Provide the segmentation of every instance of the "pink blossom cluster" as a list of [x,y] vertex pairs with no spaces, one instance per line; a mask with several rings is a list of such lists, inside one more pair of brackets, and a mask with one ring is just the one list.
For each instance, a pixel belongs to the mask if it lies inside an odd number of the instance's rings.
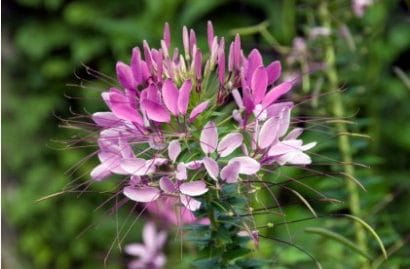
[[247,56],[242,49],[239,35],[231,42],[226,52],[224,38],[215,36],[212,24],[208,22],[208,50],[205,54],[197,45],[195,32],[184,27],[182,33],[183,51],[171,48],[171,36],[169,26],[165,25],[163,38],[159,49],[152,49],[145,40],[142,48],[134,47],[129,65],[119,61],[115,67],[119,86],[101,94],[110,111],[93,113],[92,119],[101,128],[98,139],[100,164],[92,170],[91,177],[98,182],[113,174],[125,176],[126,182],[122,190],[123,194],[132,201],[143,203],[153,212],[166,208],[163,214],[172,223],[178,223],[177,219],[168,214],[178,206],[182,223],[195,221],[192,213],[201,207],[200,197],[204,195],[212,188],[219,188],[224,184],[239,183],[262,173],[261,168],[280,165],[306,165],[311,163],[311,158],[305,152],[315,146],[315,142],[304,145],[300,138],[302,128],[289,129],[293,103],[277,101],[293,87],[293,81],[278,82],[281,75],[281,64],[277,60],[265,66],[260,52],[254,48]]

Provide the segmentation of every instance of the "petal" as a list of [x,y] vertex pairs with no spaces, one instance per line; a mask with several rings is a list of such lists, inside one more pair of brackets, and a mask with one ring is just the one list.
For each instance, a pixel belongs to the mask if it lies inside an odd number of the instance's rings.
[[93,180],[99,181],[111,175],[110,169],[108,169],[106,164],[103,163],[97,166],[91,171],[90,175]]
[[136,109],[132,108],[127,97],[125,95],[118,93],[115,89],[111,89],[109,93],[105,93],[105,98],[109,99],[108,100],[108,103],[111,110],[115,115],[117,117],[121,119],[130,121],[138,123],[139,125],[143,125],[143,121],[142,118]]
[[207,192],[209,190],[208,189],[204,181],[200,180],[196,180],[198,181],[188,182],[182,183],[179,188],[180,192],[186,195],[193,196],[199,196]]
[[207,24],[207,37],[209,49],[211,50],[212,46],[212,44],[214,37],[214,31],[213,26],[211,21],[208,21]]
[[187,170],[185,164],[181,162],[177,166],[177,168],[175,172],[175,176],[177,180],[186,180],[187,178]]
[[191,161],[185,164],[186,168],[191,170],[195,170],[199,169],[202,165],[203,161],[201,160],[193,160],[195,161]]
[[185,195],[180,195],[180,199],[182,204],[188,209],[191,211],[195,211],[199,209],[201,205],[201,202],[189,196]]
[[250,53],[248,57],[247,75],[246,76],[246,77],[249,82],[252,78],[252,76],[255,71],[259,66],[263,66],[263,62],[262,57],[260,53],[257,49],[253,49]]
[[224,84],[225,80],[225,42],[223,37],[222,37],[219,45],[217,57],[217,61],[218,65],[217,70],[219,82],[222,84]]
[[265,107],[269,106],[271,104],[277,100],[280,97],[288,92],[292,88],[293,84],[292,82],[284,82],[271,89],[266,95],[262,102],[262,105]]
[[236,157],[232,159],[228,162],[228,165],[233,163],[234,162],[239,162],[240,164],[240,168],[239,173],[242,174],[250,175],[254,174],[258,172],[260,168],[260,166],[259,162],[252,158],[246,156],[242,156],[240,157]]
[[168,22],[166,22],[164,26],[163,33],[163,39],[165,42],[168,48],[170,48],[171,42],[171,37],[170,28]]
[[181,87],[179,91],[178,101],[177,102],[179,114],[185,115],[187,111],[190,97],[190,93],[192,88],[192,83],[190,80],[186,80]]
[[168,148],[168,153],[169,157],[172,162],[175,162],[181,152],[181,146],[178,140],[174,140],[170,142]]
[[287,108],[286,108],[281,112],[280,117],[280,118],[278,130],[278,137],[281,137],[286,134],[287,130],[289,129],[290,123],[291,113],[291,109]]
[[162,93],[163,101],[168,110],[174,115],[178,115],[178,97],[179,93],[178,89],[174,83],[171,79],[167,79],[164,83],[162,89]]
[[161,190],[167,193],[173,193],[177,192],[177,189],[174,183],[167,177],[162,177],[159,181],[159,185]]
[[120,162],[121,168],[123,169],[131,175],[140,176],[146,175],[152,172],[152,168],[148,166],[147,165],[147,161],[143,159],[139,158],[133,158],[131,159],[122,159]]
[[270,85],[272,84],[280,77],[281,73],[281,63],[278,61],[274,61],[266,67],[266,70],[268,74],[268,85]]
[[209,100],[208,100],[201,103],[195,107],[193,109],[190,114],[189,118],[189,122],[193,122],[202,112],[206,110],[209,104]]
[[312,142],[310,143],[309,143],[305,145],[304,145],[300,148],[304,151],[310,150],[311,149],[316,146],[317,143],[316,142]]
[[279,124],[279,119],[275,117],[272,117],[265,122],[259,132],[258,140],[258,144],[259,148],[264,149],[270,146],[278,137],[278,133],[277,132]]
[[151,202],[159,198],[160,194],[160,190],[156,188],[152,187],[141,187],[139,188],[127,186],[123,190],[124,195],[131,200],[138,202]]
[[161,105],[155,102],[146,99],[142,101],[147,114],[148,118],[154,121],[161,122],[169,122],[170,120],[170,115],[168,111]]
[[200,137],[200,144],[202,151],[206,154],[214,152],[216,150],[218,141],[218,135],[216,126],[214,122],[210,121],[203,127]]
[[312,162],[310,156],[309,156],[301,151],[293,151],[288,153],[287,153],[282,156],[279,157],[277,162],[281,165],[283,165],[287,163],[295,165],[307,165],[311,163]]
[[239,133],[230,133],[223,137],[218,145],[217,150],[218,154],[222,157],[228,156],[230,154],[242,144],[243,140],[243,136]]
[[255,102],[257,104],[263,101],[264,99],[267,87],[267,83],[268,79],[267,73],[264,67],[263,66],[259,66],[254,72],[252,76],[251,82],[251,86],[252,92],[254,96]]
[[219,174],[219,169],[218,165],[216,161],[208,157],[206,157],[203,159],[203,163],[208,173],[211,177],[212,178],[217,181],[217,178]]
[[115,114],[111,112],[97,112],[93,114],[92,115],[92,119],[98,126],[106,128],[110,128],[115,126],[122,122],[121,121],[121,120],[115,116]]
[[149,255],[145,246],[141,244],[130,244],[125,247],[125,252],[129,255],[130,255],[138,257],[145,257]]
[[118,80],[123,88],[132,89],[130,90],[135,90],[136,86],[136,83],[133,76],[133,73],[130,67],[122,62],[117,62],[116,67],[116,71]]
[[144,243],[148,251],[148,252],[153,253],[157,250],[155,248],[156,236],[156,228],[153,222],[147,222],[144,226],[142,234]]
[[288,133],[284,139],[286,140],[297,139],[303,132],[303,128],[296,128],[294,129]]
[[222,180],[224,180],[228,183],[234,183],[238,181],[238,179],[240,168],[240,162],[235,161],[225,166],[221,171],[220,175]]

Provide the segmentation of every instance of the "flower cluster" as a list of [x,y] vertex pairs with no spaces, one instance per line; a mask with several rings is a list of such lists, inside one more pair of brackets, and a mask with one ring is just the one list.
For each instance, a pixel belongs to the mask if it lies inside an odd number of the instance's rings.
[[195,31],[183,27],[183,52],[171,48],[171,37],[168,23],[165,27],[160,49],[151,49],[146,41],[141,49],[137,47],[133,49],[130,64],[117,62],[116,70],[119,86],[103,93],[102,97],[110,111],[94,113],[91,118],[101,128],[98,139],[100,164],[91,171],[91,177],[98,182],[113,174],[126,176],[126,183],[123,187],[123,194],[131,200],[146,204],[147,208],[157,212],[154,202],[162,203],[161,208],[167,208],[163,214],[172,223],[179,222],[168,213],[178,205],[183,224],[194,221],[195,217],[184,213],[197,211],[201,206],[201,198],[211,189],[219,189],[221,185],[240,182],[256,176],[263,167],[282,165],[306,165],[311,163],[311,158],[304,152],[315,146],[315,142],[304,145],[300,137],[302,128],[289,129],[293,102],[278,102],[279,98],[292,89],[293,81],[278,82],[281,74],[281,64],[277,60],[265,66],[260,52],[255,49],[247,55],[242,51],[239,34],[225,51],[225,40],[214,35],[212,24],[208,22],[208,53],[203,53],[197,44]]

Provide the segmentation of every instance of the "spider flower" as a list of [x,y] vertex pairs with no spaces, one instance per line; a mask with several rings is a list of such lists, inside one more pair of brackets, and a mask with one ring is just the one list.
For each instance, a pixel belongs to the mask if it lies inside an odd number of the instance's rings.
[[[116,66],[118,85],[102,93],[102,98],[110,111],[93,113],[92,118],[100,128],[98,138],[98,156],[101,163],[91,171],[91,177],[98,182],[112,175],[120,175],[126,181],[121,185],[123,195],[132,201],[145,204],[148,211],[162,217],[171,223],[190,223],[198,221],[192,213],[200,209],[210,190],[220,189],[220,185],[245,182],[263,172],[262,168],[270,168],[276,165],[307,165],[311,163],[308,152],[316,143],[304,144],[299,137],[303,130],[297,127],[289,132],[292,103],[278,101],[294,87],[294,81],[280,81],[282,66],[278,60],[265,65],[259,51],[254,49],[246,56],[241,47],[240,35],[236,35],[225,52],[225,39],[216,35],[212,25],[209,21],[207,34],[208,40],[208,53],[203,53],[197,44],[195,31],[182,27],[183,50],[173,49],[168,23],[164,29],[164,36],[158,49],[151,48],[145,40],[142,47],[133,48],[130,63],[118,62]],[[179,212],[179,216],[169,216],[173,212]],[[157,208],[169,208],[166,213]]]

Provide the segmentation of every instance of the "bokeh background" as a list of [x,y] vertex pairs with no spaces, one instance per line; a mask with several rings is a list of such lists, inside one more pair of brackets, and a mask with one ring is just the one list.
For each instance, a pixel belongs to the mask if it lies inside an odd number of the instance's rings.
[[[33,268],[101,268],[116,231],[116,217],[108,209],[96,209],[107,197],[92,191],[81,195],[69,193],[39,202],[34,202],[43,196],[61,191],[66,184],[81,176],[83,182],[97,160],[86,161],[72,175],[65,172],[93,150],[88,148],[67,149],[59,140],[75,139],[74,135],[78,132],[61,127],[60,117],[67,118],[75,113],[84,114],[104,109],[99,93],[109,86],[102,80],[86,75],[84,65],[113,77],[116,60],[128,61],[132,47],[142,44],[142,40],[147,39],[153,47],[158,47],[164,21],[170,22],[174,45],[180,45],[180,30],[184,24],[195,29],[202,47],[206,47],[206,20],[212,20],[217,34],[231,39],[236,31],[243,33],[243,47],[247,51],[256,46],[269,59],[280,59],[288,71],[299,72],[310,71],[309,83],[295,89],[296,96],[319,94],[328,91],[323,69],[310,70],[309,63],[322,59],[320,37],[315,38],[311,31],[321,24],[318,0],[205,0],[139,0],[111,1],[20,0],[16,1],[2,1],[2,266],[6,269]],[[354,160],[370,167],[357,169],[356,177],[366,186],[368,192],[360,192],[361,217],[375,228],[391,255],[388,261],[383,262],[375,240],[368,236],[368,246],[372,255],[374,268],[410,268],[410,133],[410,28],[409,1],[376,1],[361,18],[353,14],[351,0],[328,0],[333,22],[330,33],[335,45],[336,61],[343,101],[347,117],[356,122],[348,128],[354,135],[350,136]],[[292,227],[299,244],[318,258],[325,268],[358,268],[354,253],[333,240],[303,233],[304,222]],[[307,256],[291,247],[272,242],[261,243],[261,254],[275,260],[276,268],[314,268]],[[345,201],[349,195],[342,180],[331,183],[323,179],[313,184],[316,188]],[[305,107],[308,115],[330,115],[332,103],[327,97],[317,97]],[[353,239],[352,224],[336,218],[316,223],[324,227],[331,227]],[[179,248],[168,247],[170,268],[190,268],[187,262],[195,258],[186,253],[183,263],[178,262]],[[328,136],[318,153],[339,159],[336,136]],[[125,268],[125,259],[115,247],[106,268]],[[305,208],[296,207],[288,211],[289,218],[302,218],[308,214]],[[127,241],[136,241],[140,239],[138,223]],[[349,213],[349,208],[342,207],[321,209]],[[117,217],[125,219],[129,211],[123,209]],[[321,143],[320,137],[313,132],[310,137]],[[103,186],[92,186],[93,191],[104,190]],[[281,199],[287,201],[285,193]]]

